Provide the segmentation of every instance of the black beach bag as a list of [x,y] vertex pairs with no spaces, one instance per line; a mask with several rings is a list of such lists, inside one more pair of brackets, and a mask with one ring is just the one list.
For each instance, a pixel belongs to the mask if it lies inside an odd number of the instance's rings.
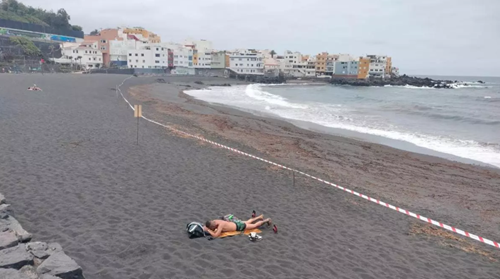
[[206,236],[206,232],[203,229],[203,225],[200,223],[196,222],[192,222],[188,224],[187,225],[186,230],[188,234],[189,238],[197,238]]

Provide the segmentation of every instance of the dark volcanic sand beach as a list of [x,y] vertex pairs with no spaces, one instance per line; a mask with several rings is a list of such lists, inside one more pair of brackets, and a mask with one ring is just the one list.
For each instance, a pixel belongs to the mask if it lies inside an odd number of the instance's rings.
[[[261,162],[178,135],[156,125],[142,121],[140,125],[140,145],[136,146],[136,122],[128,105],[112,89],[126,77],[114,75],[0,75],[0,192],[6,196],[17,218],[36,240],[59,242],[67,253],[81,265],[87,278],[429,278],[500,278],[500,252],[496,249],[428,226],[414,219],[297,175],[294,186],[290,174]],[[266,158],[292,166],[407,209],[494,240],[500,240],[500,171],[402,151],[379,145],[302,130],[282,121],[262,118],[187,98],[180,91],[200,80],[206,83],[228,83],[222,78],[164,77],[169,84],[155,83],[155,78],[130,78],[122,88],[133,104],[143,103],[143,114],[154,119]],[[275,236],[269,229],[262,231],[263,240],[254,244],[243,236],[209,241],[205,239],[189,240],[184,231],[186,223],[231,213],[241,218],[249,217],[253,209],[270,217],[281,229]],[[32,92],[25,89],[35,82],[44,92]]]

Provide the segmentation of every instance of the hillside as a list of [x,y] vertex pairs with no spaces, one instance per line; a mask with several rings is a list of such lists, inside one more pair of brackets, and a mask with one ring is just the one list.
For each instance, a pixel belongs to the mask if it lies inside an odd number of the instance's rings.
[[71,25],[69,22],[71,18],[69,14],[62,8],[56,11],[47,11],[41,8],[35,8],[31,6],[27,6],[16,0],[3,0],[0,4],[0,19],[11,20],[26,23],[30,23],[47,27],[50,27],[59,30],[71,30],[82,31],[82,27],[75,25]]
[[33,16],[27,15],[20,16],[12,12],[1,10],[0,11],[0,19],[4,19],[16,21],[26,23],[30,23],[48,27],[49,25],[43,21]]

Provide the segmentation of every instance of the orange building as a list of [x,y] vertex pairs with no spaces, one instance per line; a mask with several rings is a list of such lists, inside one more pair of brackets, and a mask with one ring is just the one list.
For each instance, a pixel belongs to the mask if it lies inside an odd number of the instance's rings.
[[229,54],[226,54],[225,57],[225,68],[229,68],[230,66],[230,58]]
[[145,29],[141,27],[134,27],[132,28],[125,28],[123,31],[124,34],[131,35],[140,35],[146,40],[150,43],[161,43],[161,37],[156,34]]
[[103,56],[103,61],[104,67],[110,67],[110,40],[123,40],[119,35],[119,29],[102,29],[98,35],[84,35],[84,41],[89,42],[98,42],[98,49],[102,52]]
[[325,73],[326,69],[326,64],[328,57],[328,52],[324,52],[317,55],[316,56],[316,63],[315,68],[317,76],[318,75],[322,75]]
[[368,77],[368,73],[370,64],[370,58],[364,57],[360,57],[359,60],[358,70],[358,74],[357,78],[360,79],[365,79]]

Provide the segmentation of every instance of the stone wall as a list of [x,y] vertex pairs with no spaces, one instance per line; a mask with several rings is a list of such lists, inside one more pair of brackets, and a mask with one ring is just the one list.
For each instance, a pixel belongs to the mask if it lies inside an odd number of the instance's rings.
[[84,278],[81,267],[72,259],[64,253],[61,246],[57,243],[32,242],[32,235],[23,229],[19,222],[12,216],[10,205],[6,203],[4,196],[0,192],[0,278],[19,279],[80,279]]

